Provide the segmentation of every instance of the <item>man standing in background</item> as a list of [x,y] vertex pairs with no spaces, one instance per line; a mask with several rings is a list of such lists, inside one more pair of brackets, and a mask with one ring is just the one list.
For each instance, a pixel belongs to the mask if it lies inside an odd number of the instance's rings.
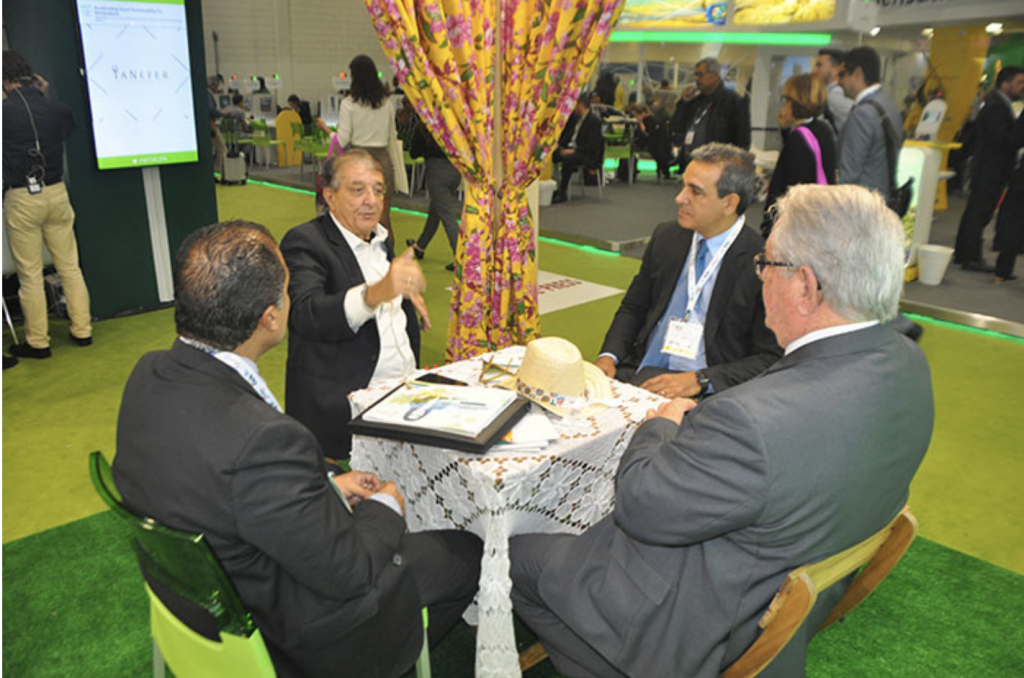
[[854,104],[853,100],[846,96],[838,80],[839,65],[843,62],[844,54],[841,50],[827,48],[819,50],[812,74],[818,77],[826,84],[827,96],[827,104],[826,117],[832,125],[837,136],[840,134]]
[[3,51],[3,87],[7,96],[3,103],[3,175],[4,187],[3,216],[8,240],[20,283],[19,298],[25,320],[26,342],[11,347],[13,357],[43,359],[51,357],[47,304],[43,278],[43,242],[48,247],[60,277],[71,322],[69,339],[80,347],[92,344],[92,332],[89,293],[79,265],[78,248],[73,228],[75,217],[63,179],[64,140],[75,127],[71,109],[47,96],[48,83],[34,72],[28,61],[17,52]]
[[680,171],[684,170],[693,151],[706,143],[719,142],[733,145],[745,150],[749,149],[751,142],[751,130],[749,102],[734,91],[724,86],[721,76],[721,66],[718,60],[711,56],[697,62],[694,72],[695,84],[684,89],[673,116],[670,128],[674,146],[679,147],[679,159]]
[[970,193],[958,230],[954,258],[965,270],[991,273],[996,269],[982,258],[983,231],[994,215],[1015,163],[1016,150],[1012,142],[1014,119],[1011,102],[1019,99],[1024,91],[1024,69],[1012,66],[1002,69],[998,74],[994,88],[986,97],[975,124],[975,149],[972,157]]
[[884,197],[889,196],[893,185],[887,151],[887,123],[896,137],[892,141],[897,153],[902,143],[902,126],[901,117],[895,103],[880,87],[881,61],[877,52],[869,47],[858,47],[846,53],[837,73],[838,81],[847,95],[854,103],[839,139],[839,153],[838,178],[840,184],[855,184],[877,191]]

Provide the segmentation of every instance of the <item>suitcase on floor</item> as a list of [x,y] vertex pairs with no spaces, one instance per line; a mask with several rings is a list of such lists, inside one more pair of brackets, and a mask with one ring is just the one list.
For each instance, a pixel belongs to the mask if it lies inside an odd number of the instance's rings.
[[222,182],[226,184],[245,185],[247,178],[247,172],[245,155],[242,151],[233,153],[229,152],[225,158],[224,165],[224,170],[222,178]]

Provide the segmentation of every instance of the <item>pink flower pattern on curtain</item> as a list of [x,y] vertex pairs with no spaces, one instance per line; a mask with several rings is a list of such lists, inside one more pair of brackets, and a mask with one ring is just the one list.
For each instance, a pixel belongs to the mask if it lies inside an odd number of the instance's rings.
[[[415,109],[467,181],[448,332],[448,361],[458,360],[514,344],[524,344],[539,335],[536,254],[533,237],[533,217],[528,209],[525,188],[538,177],[543,163],[554,148],[580,90],[589,79],[625,1],[622,0],[364,0],[385,53]],[[494,98],[495,28],[497,1],[502,5],[502,138],[500,148],[503,178],[498,186],[493,168],[494,120],[491,110]]]

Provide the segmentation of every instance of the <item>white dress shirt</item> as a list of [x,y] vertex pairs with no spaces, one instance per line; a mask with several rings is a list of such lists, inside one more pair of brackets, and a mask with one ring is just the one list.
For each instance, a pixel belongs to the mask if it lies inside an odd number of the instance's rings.
[[344,304],[346,319],[353,332],[357,332],[368,320],[375,319],[380,339],[380,350],[371,382],[386,378],[407,376],[415,370],[415,360],[406,330],[407,318],[402,307],[402,295],[397,296],[373,308],[366,304],[364,295],[366,288],[379,282],[387,275],[390,265],[386,251],[387,230],[378,223],[369,242],[363,240],[340,224],[331,213],[332,219],[347,242],[356,258],[366,283],[350,288],[346,294]]
[[800,348],[813,342],[818,341],[831,337],[853,332],[880,324],[877,320],[843,324],[810,332],[799,338],[791,342],[785,349],[785,356]]

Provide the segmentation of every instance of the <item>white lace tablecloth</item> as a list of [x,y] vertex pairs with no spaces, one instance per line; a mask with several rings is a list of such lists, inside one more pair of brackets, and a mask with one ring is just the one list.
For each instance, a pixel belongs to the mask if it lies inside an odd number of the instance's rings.
[[[491,452],[481,456],[423,445],[359,436],[354,437],[351,458],[352,469],[373,471],[386,480],[394,480],[404,495],[409,530],[456,529],[472,531],[484,540],[484,551],[476,614],[477,629],[476,678],[517,677],[521,676],[513,627],[508,547],[509,536],[520,533],[551,532],[580,533],[612,510],[614,499],[614,480],[619,461],[637,425],[642,422],[647,411],[665,400],[632,385],[612,381],[613,403],[593,418],[552,418],[560,439],[539,453]],[[475,384],[490,354],[433,370],[443,375]],[[350,395],[354,417],[398,383],[391,379]],[[520,361],[526,349],[514,346],[494,354],[498,362]],[[466,617],[472,622],[473,610]]]

